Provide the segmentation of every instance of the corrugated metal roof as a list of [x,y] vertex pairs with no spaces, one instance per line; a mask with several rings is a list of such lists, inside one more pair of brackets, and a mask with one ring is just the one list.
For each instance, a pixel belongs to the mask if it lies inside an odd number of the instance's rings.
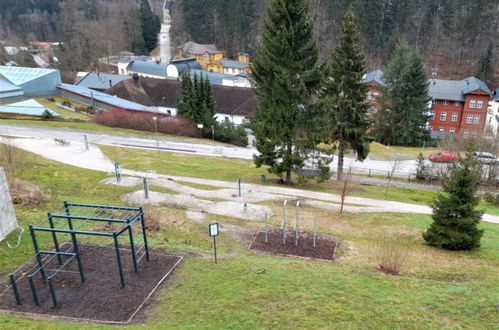
[[380,85],[385,86],[385,84],[382,78],[384,73],[384,72],[380,70],[376,70],[371,72],[365,74],[365,75],[362,80],[363,83],[367,83],[374,82]]
[[209,80],[211,84],[218,85],[222,85],[223,79],[230,79],[234,77],[233,75],[226,74],[220,73],[210,72],[202,70],[190,70],[189,73],[193,78],[195,74],[199,77],[203,76],[204,78]]
[[226,59],[224,60],[220,60],[219,63],[225,68],[236,68],[241,69],[249,66],[249,63],[245,62],[241,62],[232,60],[228,60]]
[[17,86],[21,85],[27,82],[57,71],[57,70],[52,69],[30,68],[24,67],[0,66],[0,75],[4,76],[8,80],[13,84]]
[[200,64],[194,60],[190,60],[192,61],[187,61],[179,62],[171,61],[169,65],[171,65],[175,66],[180,76],[185,70],[191,69],[194,70],[201,70],[202,68]]
[[117,107],[129,110],[154,112],[158,112],[155,109],[144,106],[140,104],[136,103],[100,92],[89,89],[89,88],[67,84],[62,83],[58,85],[58,88],[62,89],[67,91],[87,98],[94,99],[95,101],[105,103]]
[[128,65],[127,70],[139,73],[150,74],[160,76],[165,76],[166,78],[166,70],[167,64],[161,63],[152,62],[144,61],[133,61]]
[[23,101],[14,103],[6,105],[0,106],[0,112],[7,113],[11,113],[27,115],[41,116],[45,111],[49,111],[53,116],[59,116],[59,114],[50,109],[45,107],[33,99]]
[[179,47],[180,48],[182,49],[184,53],[189,54],[195,54],[200,55],[205,53],[206,52],[210,54],[217,54],[222,53],[222,52],[218,50],[214,44],[200,44],[190,41]]
[[462,80],[453,80],[431,79],[429,81],[429,96],[435,99],[441,100],[458,101],[464,101],[465,95],[477,90],[480,90],[489,94],[490,96],[491,92],[484,82],[474,77],[469,77]]
[[6,79],[2,79],[0,76],[0,93],[3,93],[17,91],[22,91],[22,88],[17,86],[16,86]]
[[131,76],[123,75],[112,74],[96,73],[89,73],[81,78],[75,85],[97,90],[105,90],[110,88],[122,81],[126,80],[131,78]]

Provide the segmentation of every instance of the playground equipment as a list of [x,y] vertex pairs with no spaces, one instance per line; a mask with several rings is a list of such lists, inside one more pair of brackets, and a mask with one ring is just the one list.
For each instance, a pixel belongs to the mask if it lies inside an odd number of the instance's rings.
[[[26,274],[34,304],[39,306],[38,291],[33,280],[35,275],[39,274],[48,285],[50,296],[54,307],[58,306],[55,286],[53,280],[58,273],[74,273],[79,274],[81,282],[85,283],[84,262],[81,257],[80,246],[89,245],[79,242],[77,238],[79,235],[112,238],[116,256],[117,266],[121,288],[125,287],[125,280],[119,246],[120,235],[127,232],[129,241],[134,272],[138,272],[138,264],[145,257],[149,262],[149,254],[143,208],[86,204],[64,202],[63,206],[47,214],[47,218],[35,226],[29,226],[33,246],[36,254],[28,263],[35,259],[38,267],[25,274],[22,271],[22,267],[9,275],[12,291],[17,304],[21,305],[21,298],[17,285]],[[38,245],[37,233],[50,232],[55,250],[41,250]],[[105,222],[109,224],[119,224],[118,229],[113,226],[109,226],[97,231],[88,230],[90,223]],[[72,260],[76,260],[78,271],[72,271],[65,268]],[[59,238],[65,234],[70,234],[70,241],[59,245]],[[48,268],[56,257],[59,268],[55,269]]]

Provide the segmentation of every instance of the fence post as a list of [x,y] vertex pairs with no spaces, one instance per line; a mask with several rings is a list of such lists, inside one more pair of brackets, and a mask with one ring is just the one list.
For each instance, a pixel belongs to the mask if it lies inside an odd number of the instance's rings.
[[282,221],[281,228],[283,235],[283,245],[286,244],[286,216],[287,200],[285,200],[283,204]]
[[19,294],[16,283],[14,276],[14,274],[9,274],[9,277],[13,292],[15,297],[16,303],[17,305],[21,305],[20,295]]
[[368,177],[371,177],[371,169],[369,169],[369,172]]
[[33,275],[29,275],[28,278],[28,280],[32,295],[33,299],[34,302],[36,306],[39,306],[39,302],[37,292],[36,293],[36,288],[33,281]]
[[52,276],[48,278],[48,283],[49,289],[51,296],[52,301],[53,303],[53,307],[58,307],[58,305],[57,301],[54,287],[52,281]]

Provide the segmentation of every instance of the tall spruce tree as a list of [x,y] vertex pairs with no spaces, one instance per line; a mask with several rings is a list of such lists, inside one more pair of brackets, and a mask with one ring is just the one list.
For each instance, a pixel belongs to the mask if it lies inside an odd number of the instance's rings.
[[140,18],[143,37],[146,49],[149,53],[157,46],[158,37],[161,27],[161,21],[158,15],[154,14],[151,9],[150,5],[149,0],[141,0],[140,5]]
[[428,244],[442,248],[452,250],[469,250],[478,248],[480,245],[480,240],[484,231],[477,228],[482,216],[483,212],[476,209],[480,199],[476,195],[480,182],[480,164],[469,155],[464,159],[460,159],[456,166],[452,170],[448,178],[443,183],[445,194],[439,194],[433,202],[433,222],[425,233],[423,233],[423,237]]
[[348,10],[344,15],[339,42],[325,66],[324,85],[321,92],[321,104],[325,107],[326,117],[329,122],[328,135],[329,142],[337,143],[338,151],[338,180],[342,180],[344,155],[346,148],[350,147],[356,152],[358,160],[362,161],[366,158],[369,151],[369,145],[366,132],[369,126],[367,115],[369,107],[365,102],[368,86],[360,81],[365,72],[364,56],[359,45],[359,34],[355,15],[352,10]]
[[304,161],[311,149],[311,142],[309,138],[310,127],[309,108],[310,95],[318,85],[320,78],[317,68],[318,52],[313,35],[313,21],[308,15],[308,5],[306,0],[272,0],[268,12],[262,35],[262,41],[257,50],[252,64],[252,77],[260,103],[253,126],[254,131],[257,142],[256,147],[260,154],[254,158],[256,166],[269,165],[269,172],[284,177],[286,182],[290,184],[292,170],[303,167]]
[[383,95],[380,99],[381,108],[375,117],[375,135],[377,140],[383,144],[409,146],[422,146],[429,138],[429,132],[426,128],[426,124],[428,120],[428,82],[421,56],[417,51],[404,44],[399,44],[396,48],[383,78],[386,85],[383,89]]
[[203,124],[204,128],[203,132],[211,132],[211,126],[216,124],[215,115],[215,106],[209,81],[202,76],[198,77],[196,73],[192,79],[189,73],[183,73],[182,80],[181,95],[177,103],[178,112],[194,121],[197,124]]
[[495,72],[494,67],[495,67],[494,58],[494,47],[492,43],[488,46],[484,55],[480,59],[477,66],[477,70],[476,74],[478,78],[484,81],[489,81],[493,80]]

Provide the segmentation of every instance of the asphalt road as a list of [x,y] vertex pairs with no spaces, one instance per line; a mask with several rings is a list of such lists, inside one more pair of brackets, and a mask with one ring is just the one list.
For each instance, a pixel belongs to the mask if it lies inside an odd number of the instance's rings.
[[[103,145],[155,150],[159,147],[161,151],[175,152],[208,156],[227,157],[245,159],[252,159],[254,154],[257,153],[256,149],[248,147],[224,146],[209,144],[184,142],[162,138],[158,139],[141,137],[129,135],[101,133],[97,132],[75,130],[71,129],[11,124],[5,124],[0,122],[0,135],[5,135],[51,139],[57,138],[77,142],[83,142],[86,134],[89,143],[99,145]],[[394,162],[390,161],[375,160],[367,159],[363,162],[359,162],[354,159],[349,158],[345,158],[345,171],[348,171],[348,167],[352,167],[354,173],[364,172],[367,174],[370,169],[373,175],[383,175],[393,170]],[[416,164],[415,160],[397,161],[394,176],[405,177],[407,173],[411,173],[415,172]],[[335,170],[337,163],[337,158],[334,156],[334,160],[331,164],[331,168]]]

